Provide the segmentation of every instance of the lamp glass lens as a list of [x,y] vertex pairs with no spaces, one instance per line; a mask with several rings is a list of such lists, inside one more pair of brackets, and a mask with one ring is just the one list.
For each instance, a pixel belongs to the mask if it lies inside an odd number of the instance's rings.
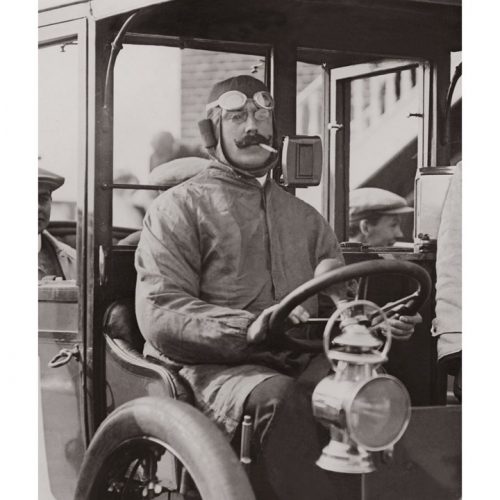
[[396,442],[409,419],[410,411],[410,402],[408,394],[404,386],[395,378],[384,376],[372,379],[365,384],[357,393],[351,405],[350,410],[347,415],[348,423],[352,436],[357,443],[368,450],[378,450],[386,448]]

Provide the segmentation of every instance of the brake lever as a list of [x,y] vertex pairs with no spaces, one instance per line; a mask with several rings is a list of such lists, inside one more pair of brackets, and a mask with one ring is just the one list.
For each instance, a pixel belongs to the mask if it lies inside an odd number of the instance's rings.
[[[392,317],[397,314],[400,315],[410,315],[411,307],[413,303],[413,299],[418,298],[418,291],[412,294],[405,297],[396,301],[389,303],[382,307],[381,306],[381,310],[386,313],[387,317]],[[377,312],[372,312],[368,317],[371,322],[377,316]]]
[[411,303],[412,299],[419,297],[418,296],[418,291],[411,294],[398,300],[387,304],[381,308],[386,314],[392,310],[397,306],[401,305],[406,306],[408,307],[408,303]]
[[386,316],[389,318],[396,316],[410,315],[410,308],[407,304],[403,304],[392,308],[386,312]]
[[303,323],[306,324],[315,324],[322,323],[326,324],[327,323],[329,318],[309,318],[308,320]]

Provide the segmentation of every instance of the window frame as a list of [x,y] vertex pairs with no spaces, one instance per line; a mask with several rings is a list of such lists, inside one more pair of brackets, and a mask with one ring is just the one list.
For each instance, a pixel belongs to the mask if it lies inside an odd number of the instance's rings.
[[326,192],[328,210],[326,216],[332,226],[340,241],[348,241],[349,214],[350,134],[350,125],[351,83],[356,80],[394,73],[415,68],[420,74],[422,84],[420,90],[419,108],[416,112],[419,122],[417,133],[417,168],[428,166],[430,157],[428,153],[431,142],[431,125],[433,117],[432,111],[429,106],[430,80],[425,76],[429,72],[430,62],[416,58],[402,59],[385,59],[381,57],[379,61],[384,63],[384,67],[373,69],[369,63],[364,63],[337,68],[329,67],[325,68],[330,77],[329,96],[329,122],[327,126],[327,142],[329,142],[329,174],[328,184],[334,187]]

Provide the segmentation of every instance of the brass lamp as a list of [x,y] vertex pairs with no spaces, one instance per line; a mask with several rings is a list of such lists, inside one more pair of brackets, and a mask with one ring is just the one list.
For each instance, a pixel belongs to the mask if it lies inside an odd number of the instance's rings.
[[[364,300],[341,301],[325,327],[323,344],[325,353],[335,373],[327,376],[316,386],[312,398],[314,416],[330,430],[330,440],[316,464],[326,470],[345,473],[367,473],[375,470],[373,452],[391,449],[402,436],[408,425],[410,416],[410,397],[404,385],[397,378],[377,372],[379,368],[386,359],[391,343],[391,334],[384,311],[372,302]],[[339,319],[341,334],[331,340],[333,326]],[[371,326],[369,318],[378,317],[382,320],[376,327]]]

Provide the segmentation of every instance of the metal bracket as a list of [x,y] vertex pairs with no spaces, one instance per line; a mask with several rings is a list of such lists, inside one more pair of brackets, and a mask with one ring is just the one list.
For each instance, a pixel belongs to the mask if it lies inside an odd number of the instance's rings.
[[49,361],[48,366],[51,368],[57,368],[66,365],[74,357],[77,361],[81,361],[81,357],[78,345],[75,345],[72,349],[64,348],[60,350],[58,354],[57,354]]
[[343,124],[332,123],[328,123],[328,129],[331,130],[339,130],[343,128]]

